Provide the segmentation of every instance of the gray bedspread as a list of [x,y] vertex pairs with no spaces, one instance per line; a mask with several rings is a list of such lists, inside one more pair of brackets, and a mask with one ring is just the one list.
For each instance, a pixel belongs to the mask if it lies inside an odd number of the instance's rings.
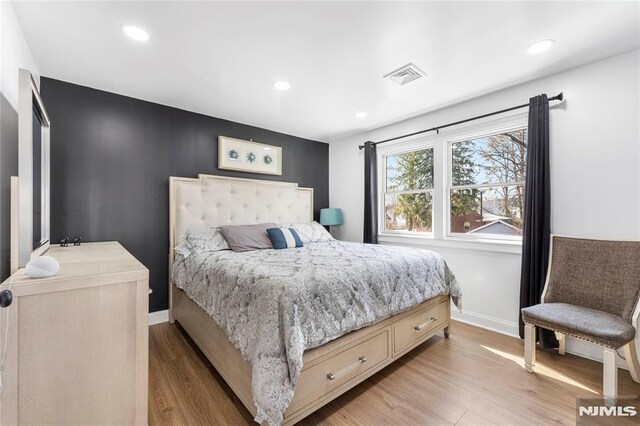
[[450,294],[456,306],[461,307],[461,290],[441,256],[431,251],[401,247],[332,241],[308,244],[299,249],[267,250],[239,253],[226,250],[176,258],[173,270],[172,281],[217,322],[252,367],[252,385],[254,401],[257,408],[256,422],[268,421],[272,425],[279,425],[292,398],[301,369],[304,351],[408,309],[432,297]]

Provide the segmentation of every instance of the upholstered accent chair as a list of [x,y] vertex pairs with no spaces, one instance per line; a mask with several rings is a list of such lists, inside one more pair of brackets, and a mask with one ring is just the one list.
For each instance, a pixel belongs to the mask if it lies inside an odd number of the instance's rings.
[[628,241],[611,241],[571,238],[552,235],[548,273],[540,304],[522,309],[522,317],[525,324],[525,369],[533,373],[536,353],[536,326],[554,331],[560,343],[559,353],[564,355],[566,336],[578,338],[604,346],[603,359],[603,395],[608,400],[617,400],[617,375],[616,352],[622,347],[633,380],[639,382],[640,367],[634,339],[640,308],[638,301],[640,292],[640,242]]

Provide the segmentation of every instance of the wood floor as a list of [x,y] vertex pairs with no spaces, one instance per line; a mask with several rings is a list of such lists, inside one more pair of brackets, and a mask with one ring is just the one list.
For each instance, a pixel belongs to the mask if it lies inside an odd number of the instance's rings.
[[[523,342],[517,339],[456,322],[448,340],[438,335],[302,421],[300,425],[470,425],[576,424],[576,397],[597,397],[602,387],[602,364],[570,355],[560,356],[554,351],[538,351],[537,374],[525,373],[523,366]],[[180,326],[164,323],[150,327],[149,425],[235,425],[254,424],[250,414]],[[633,382],[627,370],[620,370],[620,395],[640,395],[640,385]]]

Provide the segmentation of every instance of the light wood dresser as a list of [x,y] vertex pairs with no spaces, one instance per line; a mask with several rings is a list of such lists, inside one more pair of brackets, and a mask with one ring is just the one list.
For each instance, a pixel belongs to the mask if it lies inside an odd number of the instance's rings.
[[[9,309],[9,331],[3,378],[4,387],[0,400],[0,424],[112,425],[147,425],[148,360],[148,270],[117,242],[84,243],[80,246],[52,247],[44,254],[57,258],[61,268],[55,277],[36,279],[28,278],[22,269],[15,273],[12,286],[13,302]],[[6,309],[0,309],[0,331],[4,337],[7,314]],[[0,289],[7,289],[8,279]]]

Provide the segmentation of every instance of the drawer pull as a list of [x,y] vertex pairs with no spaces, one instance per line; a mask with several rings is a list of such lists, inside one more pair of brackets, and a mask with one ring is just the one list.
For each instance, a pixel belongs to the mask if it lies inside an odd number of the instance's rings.
[[[337,372],[340,373],[346,373],[352,370],[358,366],[359,364],[367,362],[367,358],[364,356],[360,356],[357,362],[346,367]],[[328,373],[326,376],[328,380],[335,380],[337,376],[333,373]]]
[[428,321],[419,325],[414,326],[414,328],[416,331],[420,331],[421,330],[426,326],[436,321],[437,319],[438,318],[433,317]]

